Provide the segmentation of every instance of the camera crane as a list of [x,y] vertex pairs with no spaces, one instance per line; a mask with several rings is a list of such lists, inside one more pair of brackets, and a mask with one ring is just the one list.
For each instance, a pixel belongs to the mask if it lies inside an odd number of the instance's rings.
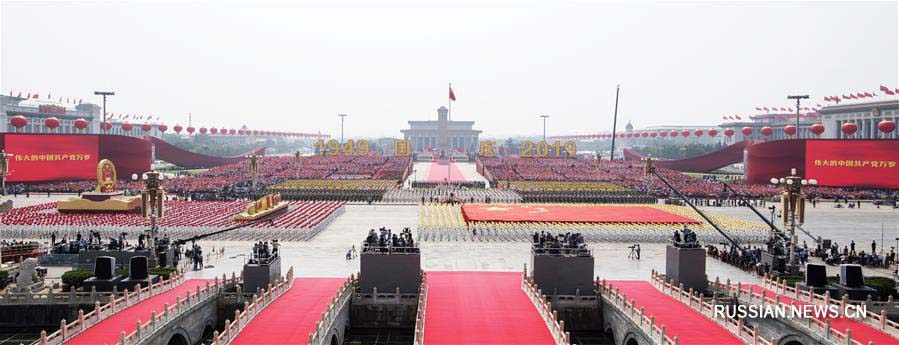
[[657,173],[652,163],[652,158],[648,157],[644,159],[645,165],[644,173],[648,176],[655,176],[661,181],[683,201],[695,211],[719,233],[732,244],[733,248],[737,248],[742,254],[746,254],[746,249],[742,247],[739,243],[724,231],[703,212],[699,209],[681,192],[670,184],[664,177]]
[[254,220],[249,220],[237,225],[227,228],[183,239],[173,240],[172,243],[176,245],[182,245],[182,244],[199,240],[212,236],[235,230],[257,224],[263,222],[271,221],[287,211],[290,207],[286,207]]
[[[771,231],[780,238],[785,241],[789,240],[788,235],[784,231],[780,229],[771,221],[763,215],[741,195],[728,184],[722,181],[718,181],[724,186],[724,195],[729,191],[741,202],[750,209],[771,228]],[[797,226],[800,230],[812,239],[816,243],[820,243],[819,239],[815,238],[812,234],[800,226]]]

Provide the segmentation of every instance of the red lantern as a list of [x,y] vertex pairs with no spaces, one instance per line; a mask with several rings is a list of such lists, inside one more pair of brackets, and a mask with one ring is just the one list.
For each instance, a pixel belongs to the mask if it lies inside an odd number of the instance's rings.
[[232,135],[236,134],[237,131],[235,129],[231,129],[227,132],[230,132],[228,133]]
[[245,130],[241,129],[240,129],[237,131],[239,135],[243,135],[245,134]]
[[892,121],[888,120],[884,120],[879,123],[878,124],[878,129],[884,133],[889,133],[893,132],[896,128],[896,123]]
[[52,131],[59,127],[60,123],[58,119],[55,117],[48,117],[44,122],[45,126],[51,130]]
[[186,130],[189,134],[193,134],[195,132],[195,128],[191,126],[190,126],[186,128]]
[[17,132],[21,130],[24,126],[26,126],[28,121],[27,120],[24,116],[20,115],[17,115],[10,118],[10,124],[14,127],[15,127]]
[[667,137],[669,133],[665,131],[660,131],[659,134],[662,138],[666,138]]
[[177,124],[173,127],[174,132],[178,133],[179,135],[183,128],[181,125]]
[[772,128],[768,126],[764,126],[760,131],[762,135],[766,136],[766,137],[771,135],[773,133],[773,129]]
[[649,136],[649,133],[645,132],[641,132],[643,133],[640,133],[641,137],[644,137],[645,138]]
[[129,132],[133,129],[133,125],[127,122],[121,124],[121,127],[124,132]]
[[217,128],[213,127],[211,128],[210,129],[210,133],[212,134],[216,134],[220,131]]
[[82,130],[86,129],[88,125],[88,121],[86,119],[80,118],[76,120],[75,120],[73,124],[74,124],[74,127],[80,130]]
[[657,137],[658,133],[654,131],[652,132],[650,132],[649,135],[653,138]]
[[205,127],[201,127],[200,129],[199,127],[199,133],[202,134],[206,134],[208,131],[209,130]]
[[259,135],[259,131],[257,130],[252,130],[252,135],[256,136]]
[[857,125],[851,122],[847,123],[845,123],[841,126],[841,130],[848,136],[852,136],[858,129]]
[[228,133],[228,129],[224,128],[220,128],[219,130],[220,134],[225,135],[229,134]]
[[735,133],[734,129],[730,128],[728,128],[724,130],[724,132],[725,136],[730,137],[732,137]]
[[150,132],[148,131],[152,130],[152,126],[146,123],[145,123],[141,126],[141,130],[144,132]]
[[687,137],[689,137],[690,133],[690,131],[688,130],[683,130],[681,133],[682,136],[686,138]]
[[112,123],[107,121],[102,123],[101,124],[100,126],[102,130],[107,131],[111,130],[112,126]]
[[786,125],[784,128],[784,132],[785,134],[790,136],[795,135],[797,130],[795,126],[793,125]]
[[824,124],[816,123],[810,127],[810,130],[813,134],[818,135],[822,134],[825,130],[825,127],[822,125]]
[[157,129],[162,133],[164,133],[168,129],[167,125],[163,124],[159,124],[158,126],[157,124]]
[[744,127],[741,129],[741,133],[745,136],[749,136],[753,133],[753,129],[750,127]]
[[694,131],[694,135],[697,137],[701,137],[703,134],[704,133],[702,129],[697,129]]
[[673,131],[669,131],[671,132],[669,133],[671,137],[676,137],[678,136],[678,132],[675,130],[671,130]]
[[708,130],[708,135],[712,137],[715,137],[717,135],[718,131],[718,130],[713,128]]

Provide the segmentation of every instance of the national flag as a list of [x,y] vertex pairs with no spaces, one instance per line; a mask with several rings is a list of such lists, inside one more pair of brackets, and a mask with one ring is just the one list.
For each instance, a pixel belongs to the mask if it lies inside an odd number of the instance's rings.
[[881,91],[888,93],[891,91],[890,88],[889,88],[885,86],[881,85],[880,88]]
[[456,97],[452,88],[451,83],[449,86],[449,99],[452,101],[456,101]]

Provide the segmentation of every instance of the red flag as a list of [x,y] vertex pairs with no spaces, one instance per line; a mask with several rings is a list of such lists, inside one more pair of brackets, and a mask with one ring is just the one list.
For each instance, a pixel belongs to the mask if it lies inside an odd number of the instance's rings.
[[452,101],[456,101],[456,97],[450,83],[449,90],[449,99]]
[[740,116],[739,115],[735,115],[736,119],[738,120],[742,120]]
[[767,112],[769,112],[769,108],[767,107],[763,107],[763,110]]
[[758,111],[762,111],[762,108],[758,107],[754,108]]
[[865,97],[874,97],[874,95],[868,92],[866,92],[864,93]]
[[[895,92],[892,91],[888,89],[884,90],[885,93],[889,95],[895,95]],[[896,91],[899,92],[899,90]]]
[[862,98],[866,96],[860,92],[859,92],[855,94],[857,97],[858,98]]
[[842,94],[842,98],[848,100],[849,100],[852,98],[844,94],[843,96]]
[[723,120],[727,120],[728,119],[727,116],[723,116]]
[[21,91],[20,91],[17,96],[17,98],[21,98],[22,94]]
[[886,92],[887,92],[887,93],[891,91],[888,87],[881,85],[880,88],[881,91]]

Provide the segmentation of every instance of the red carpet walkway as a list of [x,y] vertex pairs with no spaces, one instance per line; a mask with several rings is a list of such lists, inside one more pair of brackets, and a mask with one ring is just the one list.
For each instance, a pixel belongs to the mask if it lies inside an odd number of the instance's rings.
[[[865,323],[848,318],[841,317],[837,318],[831,318],[831,328],[843,333],[847,328],[851,330],[851,336],[853,340],[856,340],[863,344],[867,344],[872,341],[875,344],[895,344],[899,343],[899,339],[896,339],[885,333]],[[773,290],[765,289],[761,285],[750,284],[748,285],[743,285],[743,290],[747,292],[752,285],[753,293],[759,293],[764,289],[767,297],[772,298],[777,295]],[[793,299],[787,296],[781,296],[780,301],[789,305]],[[809,303],[797,299],[796,305],[804,305]]]
[[314,331],[315,324],[321,317],[321,313],[325,311],[332,298],[346,280],[342,278],[297,278],[290,289],[269,305],[246,326],[234,340],[231,344],[304,344],[308,343],[310,333]]
[[536,308],[521,288],[522,272],[427,272],[428,291],[425,324],[424,344],[555,344],[544,321],[537,312]]
[[65,343],[68,344],[113,344],[119,341],[121,332],[125,331],[127,335],[136,330],[136,320],[144,322],[150,319],[152,310],[161,313],[165,304],[174,305],[178,296],[183,299],[187,291],[195,291],[197,286],[205,286],[206,279],[191,279],[168,291],[152,297],[121,311],[93,326]]
[[466,181],[466,179],[458,168],[454,162],[449,162],[449,168],[445,165],[441,165],[433,161],[430,166],[429,172],[428,173],[427,182],[444,182],[449,175],[449,181],[458,181],[456,182]]
[[659,291],[648,282],[644,281],[611,281],[612,288],[618,288],[627,296],[628,300],[636,300],[636,308],[645,307],[646,315],[654,316],[657,323],[666,327],[666,335],[673,338],[677,336],[680,344],[686,345],[703,344],[744,344],[741,340],[720,325],[683,303]]

